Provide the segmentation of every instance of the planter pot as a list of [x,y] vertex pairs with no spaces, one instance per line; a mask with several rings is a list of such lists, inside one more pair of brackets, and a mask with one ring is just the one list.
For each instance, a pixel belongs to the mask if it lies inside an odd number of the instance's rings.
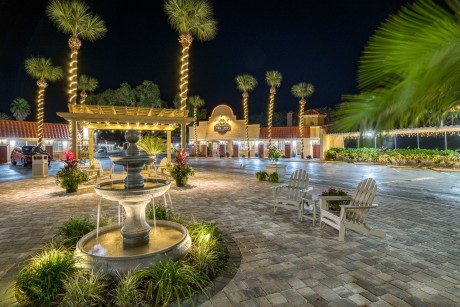
[[181,186],[185,186],[186,185],[188,181],[188,177],[182,177],[180,178],[176,178],[176,186],[181,187]]
[[275,172],[278,173],[279,177],[280,180],[284,179],[283,178],[286,174],[286,165],[282,164],[267,164],[265,170],[269,175]]

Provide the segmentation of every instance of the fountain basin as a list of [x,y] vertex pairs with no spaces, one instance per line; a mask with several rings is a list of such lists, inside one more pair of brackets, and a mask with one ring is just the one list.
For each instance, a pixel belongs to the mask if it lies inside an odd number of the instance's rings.
[[93,231],[83,237],[78,243],[75,252],[78,259],[78,266],[87,269],[91,269],[114,276],[116,272],[123,273],[130,271],[139,270],[155,266],[156,262],[163,259],[168,258],[175,260],[181,257],[191,246],[191,239],[186,228],[183,226],[174,222],[161,220],[156,222],[156,234],[153,221],[148,221],[151,227],[148,244],[136,247],[126,247],[120,234],[120,226],[116,225],[103,227],[99,229],[99,241],[96,237],[96,231]]

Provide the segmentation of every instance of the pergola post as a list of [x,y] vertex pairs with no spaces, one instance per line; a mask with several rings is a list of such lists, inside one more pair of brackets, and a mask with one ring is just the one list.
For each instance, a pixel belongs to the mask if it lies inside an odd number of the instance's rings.
[[78,149],[77,128],[77,121],[74,119],[72,119],[71,122],[72,129],[71,130],[71,148],[75,158],[76,159],[78,160],[79,156]]
[[167,159],[168,163],[171,163],[171,131],[168,130],[167,133]]
[[445,150],[447,150],[447,132],[446,130],[444,134],[445,144]]
[[182,123],[181,126],[181,147],[184,151],[186,148],[186,129],[187,127],[185,123]]
[[88,143],[89,163],[90,161],[90,164],[94,157],[94,149],[93,151],[94,145],[94,129],[88,129],[88,133],[89,137]]

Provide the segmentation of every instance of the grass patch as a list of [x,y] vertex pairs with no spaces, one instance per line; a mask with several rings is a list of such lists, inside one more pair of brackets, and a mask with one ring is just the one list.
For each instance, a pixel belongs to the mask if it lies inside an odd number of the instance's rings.
[[148,306],[143,298],[144,296],[143,292],[140,289],[141,280],[140,275],[132,272],[128,272],[125,276],[118,275],[117,281],[118,283],[113,291],[113,302],[114,306],[120,307],[131,306]]
[[65,292],[62,299],[61,306],[102,306],[105,300],[106,284],[103,279],[103,276],[99,273],[91,273],[87,272],[85,273],[80,273],[70,277],[65,281],[64,286]]
[[60,227],[58,231],[58,237],[64,246],[68,248],[75,248],[76,244],[82,237],[96,228],[96,225],[87,218],[81,217],[72,217]]

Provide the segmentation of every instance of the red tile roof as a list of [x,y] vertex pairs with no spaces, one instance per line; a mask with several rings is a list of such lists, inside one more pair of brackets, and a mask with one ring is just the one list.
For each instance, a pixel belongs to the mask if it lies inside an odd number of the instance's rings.
[[[38,124],[35,122],[24,121],[6,120],[0,120],[0,137],[3,138],[31,138],[29,139],[37,138],[38,128]],[[68,125],[66,124],[44,123],[43,132],[43,137],[47,139],[69,139]]]
[[316,109],[307,109],[304,113],[304,115],[326,115],[325,113]]
[[[289,127],[272,127],[272,139],[290,139],[299,138],[299,127],[297,126],[291,126]],[[260,139],[268,139],[268,128],[266,127],[261,127],[260,130]],[[309,127],[304,127],[304,131],[303,135],[305,139],[310,137],[310,131]]]

